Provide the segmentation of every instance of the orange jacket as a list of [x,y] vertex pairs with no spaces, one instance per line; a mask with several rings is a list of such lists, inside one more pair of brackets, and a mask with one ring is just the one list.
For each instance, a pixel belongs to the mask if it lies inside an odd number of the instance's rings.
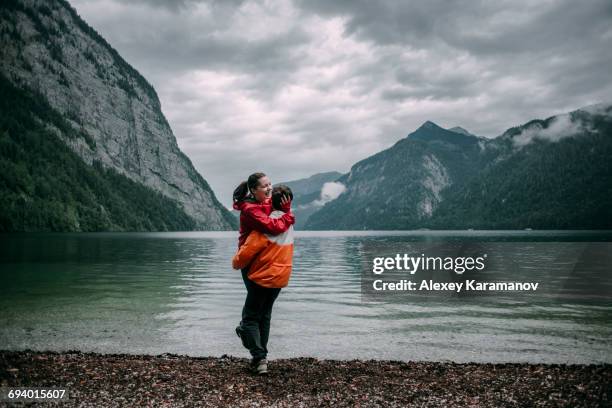
[[[241,269],[249,266],[248,278],[261,286],[271,288],[281,288],[287,286],[290,276],[292,267],[293,245],[293,225],[286,231],[278,235],[274,235],[264,234],[258,231],[252,231],[248,236],[245,243],[241,246],[233,258],[232,265],[234,269]],[[274,211],[269,217],[276,218],[281,217],[284,213],[280,211]]]

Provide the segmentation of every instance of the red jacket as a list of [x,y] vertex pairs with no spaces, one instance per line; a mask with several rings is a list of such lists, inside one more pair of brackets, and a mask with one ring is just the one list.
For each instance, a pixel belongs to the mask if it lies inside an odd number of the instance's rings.
[[282,217],[274,219],[269,217],[272,209],[271,199],[268,199],[262,203],[254,201],[243,201],[234,203],[233,208],[240,211],[239,249],[244,244],[251,231],[255,230],[266,234],[277,235],[286,231],[295,221],[294,215],[289,211],[282,215]]
[[[248,276],[249,279],[261,286],[271,288],[281,288],[287,286],[291,273],[292,265],[293,243],[293,227],[291,227],[285,232],[274,236],[256,231],[252,231],[249,235],[245,243],[240,248],[232,260],[232,265],[234,269],[241,269],[249,267]],[[284,214],[280,211],[274,211],[271,215],[272,219],[281,217]]]

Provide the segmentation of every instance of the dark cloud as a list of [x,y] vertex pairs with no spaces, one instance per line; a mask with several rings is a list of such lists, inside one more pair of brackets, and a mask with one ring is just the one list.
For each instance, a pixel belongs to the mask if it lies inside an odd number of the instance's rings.
[[199,15],[192,10],[179,12],[179,16],[168,12],[149,10],[135,5],[118,8],[117,15],[94,15],[94,22],[99,19],[104,28],[103,33],[124,56],[136,61],[141,68],[155,72],[182,72],[198,69],[221,70],[247,72],[253,75],[263,72],[282,75],[286,72],[294,69],[300,62],[290,54],[298,47],[308,43],[309,37],[297,24],[282,32],[282,35],[273,35],[262,38],[252,38],[239,32],[240,27],[232,27],[228,24],[235,12],[226,6],[221,9],[215,7],[209,8],[203,2],[206,12]]
[[133,3],[138,3],[147,5],[151,7],[157,7],[166,9],[171,11],[178,12],[189,8],[198,4],[206,4],[212,7],[224,9],[223,8],[233,9],[243,4],[245,0],[132,0]]
[[612,20],[612,3],[607,0],[595,0],[587,3],[568,0],[539,2],[535,1],[494,2],[480,1],[417,0],[408,2],[401,0],[387,0],[376,2],[364,0],[338,0],[333,2],[322,0],[303,0],[298,3],[306,10],[326,16],[338,16],[346,19],[346,33],[383,45],[392,44],[415,47],[433,46],[442,42],[457,48],[464,49],[476,54],[539,51],[549,48],[558,48],[562,49],[579,44],[593,45],[609,28]]
[[227,206],[233,186],[254,170],[265,170],[277,181],[306,176],[322,171],[347,171],[353,163],[393,144],[429,119],[445,127],[461,126],[482,136],[497,136],[510,127],[538,117],[546,117],[612,98],[612,83],[609,68],[612,64],[612,2],[608,0],[595,0],[587,2],[511,0],[499,2],[482,1],[324,0],[239,1],[75,0],[73,4],[81,15],[156,87],[164,110],[181,146]]

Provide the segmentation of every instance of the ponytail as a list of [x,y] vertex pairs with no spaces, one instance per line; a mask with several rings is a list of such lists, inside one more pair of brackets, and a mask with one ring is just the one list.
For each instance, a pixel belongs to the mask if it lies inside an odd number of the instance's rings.
[[267,176],[263,173],[259,172],[249,175],[248,180],[240,183],[236,188],[233,193],[233,199],[234,203],[243,201],[252,195],[252,191],[256,189],[259,183],[259,179]]
[[233,201],[235,202],[239,202],[243,201],[247,198],[249,194],[249,190],[246,181],[243,181],[236,187],[233,193]]

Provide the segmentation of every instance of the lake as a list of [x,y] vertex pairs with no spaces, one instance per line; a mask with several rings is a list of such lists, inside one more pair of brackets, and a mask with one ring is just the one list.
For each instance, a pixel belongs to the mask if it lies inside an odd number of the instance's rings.
[[[461,231],[297,232],[296,236],[293,273],[289,286],[282,290],[273,311],[269,358],[308,357],[341,359],[433,360],[438,361],[585,363],[612,362],[612,233],[608,231]],[[172,233],[130,233],[0,234],[0,349],[75,350],[109,353],[184,354],[195,356],[247,355],[235,333],[246,292],[239,272],[231,269],[231,260],[237,245],[237,232],[180,232]],[[541,282],[541,289],[533,293],[491,292],[466,296],[451,293],[439,295],[398,294],[373,298],[362,296],[363,248],[371,244],[405,246],[441,243],[473,243],[499,257],[497,272],[489,272],[490,277],[513,269],[516,277]]]

